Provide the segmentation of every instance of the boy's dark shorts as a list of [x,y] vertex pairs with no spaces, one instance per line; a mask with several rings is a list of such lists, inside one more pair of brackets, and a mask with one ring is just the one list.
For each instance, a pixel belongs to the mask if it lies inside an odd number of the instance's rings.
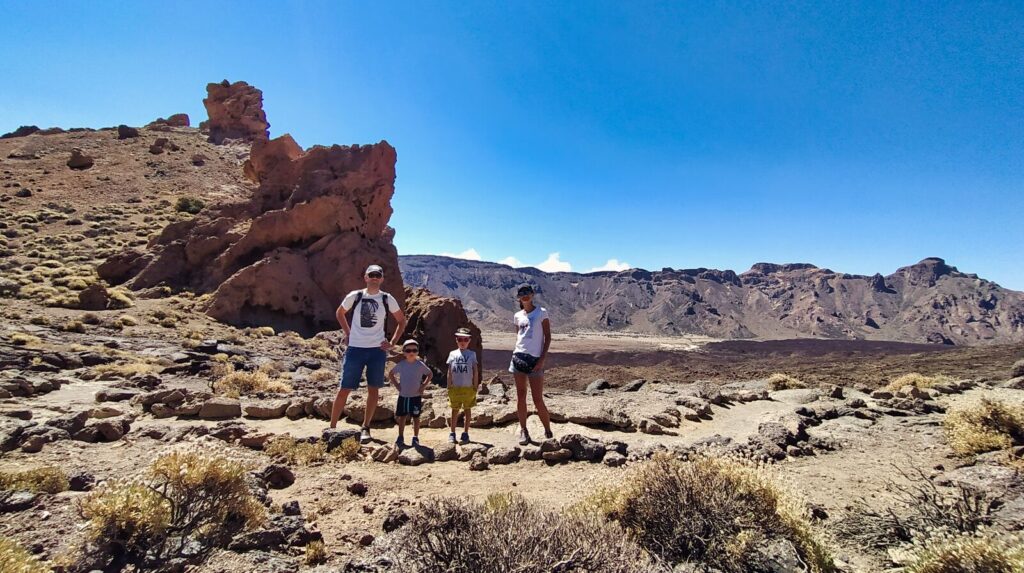
[[410,397],[403,397],[399,396],[395,412],[395,415],[399,417],[404,416],[410,416],[414,418],[419,418],[422,410],[422,396]]

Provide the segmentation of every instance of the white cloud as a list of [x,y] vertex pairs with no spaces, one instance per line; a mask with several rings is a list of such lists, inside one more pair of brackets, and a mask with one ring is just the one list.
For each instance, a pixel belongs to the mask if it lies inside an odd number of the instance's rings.
[[514,256],[510,256],[496,262],[510,266],[516,268],[527,266],[521,261]]
[[481,255],[473,248],[470,248],[460,253],[454,254],[445,252],[440,254],[442,256],[477,261],[481,261],[482,259]]
[[623,261],[621,262],[616,259],[610,259],[602,266],[593,268],[586,272],[613,271],[623,271],[632,268],[630,264]]
[[560,260],[560,253],[556,252],[550,254],[546,260],[536,265],[536,268],[546,272],[571,272],[572,268],[570,263]]

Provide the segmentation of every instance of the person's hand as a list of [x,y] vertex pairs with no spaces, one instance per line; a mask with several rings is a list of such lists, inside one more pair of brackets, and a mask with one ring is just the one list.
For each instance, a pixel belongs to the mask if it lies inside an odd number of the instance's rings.
[[349,340],[349,334],[344,334],[341,340],[341,345],[344,346],[348,346]]
[[393,348],[394,344],[389,341],[385,340],[380,344],[380,348],[383,350],[387,352],[391,350]]
[[536,363],[533,370],[536,371],[543,371],[544,368],[545,358],[540,358]]

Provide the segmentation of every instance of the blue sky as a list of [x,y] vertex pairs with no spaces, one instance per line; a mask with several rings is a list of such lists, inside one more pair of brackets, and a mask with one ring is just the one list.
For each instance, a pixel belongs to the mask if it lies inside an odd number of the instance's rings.
[[243,79],[263,89],[272,136],[290,132],[301,145],[390,141],[399,156],[393,221],[399,253],[474,253],[486,260],[515,259],[527,264],[584,271],[614,263],[647,268],[702,266],[746,270],[753,262],[808,262],[848,273],[886,273],[931,255],[1016,290],[1024,287],[1024,3],[749,2],[410,2],[238,2],[0,2],[0,132],[28,123],[60,127],[138,124],[182,111],[199,123],[206,82]]

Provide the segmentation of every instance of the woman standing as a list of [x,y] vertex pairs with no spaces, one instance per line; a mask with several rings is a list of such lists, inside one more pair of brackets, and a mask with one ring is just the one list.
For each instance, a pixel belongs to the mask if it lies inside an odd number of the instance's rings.
[[518,417],[520,426],[519,445],[526,445],[530,443],[530,438],[526,424],[528,416],[526,397],[528,384],[536,410],[545,430],[545,439],[554,438],[550,426],[550,417],[543,398],[543,371],[551,340],[550,325],[546,309],[536,306],[533,301],[534,289],[529,285],[523,285],[518,288],[517,295],[521,310],[515,314],[513,320],[517,330],[517,339],[509,370],[513,374],[516,384]]

